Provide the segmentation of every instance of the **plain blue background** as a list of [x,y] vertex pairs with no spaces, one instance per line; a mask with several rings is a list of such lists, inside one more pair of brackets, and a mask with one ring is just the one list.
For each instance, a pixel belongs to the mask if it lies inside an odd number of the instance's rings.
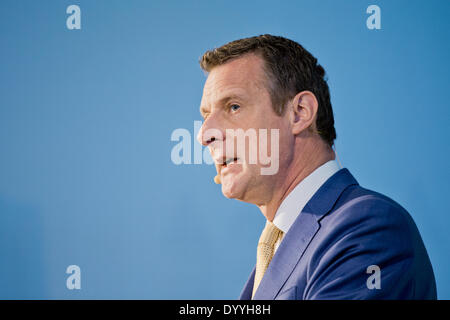
[[[266,33],[285,36],[299,42],[314,54],[327,71],[338,136],[336,144],[339,159],[354,175],[362,186],[384,193],[400,203],[411,213],[422,235],[435,271],[439,298],[450,299],[449,165],[449,64],[450,1],[151,1],[74,1],[1,1],[0,9],[0,298],[89,299],[236,299],[255,262],[257,240],[264,223],[263,216],[255,206],[224,198],[212,180],[215,170],[211,165],[174,165],[169,154],[176,143],[169,139],[174,129],[183,128],[193,131],[193,121],[201,119],[198,111],[205,77],[197,62],[204,51],[239,38]],[[81,290],[67,290],[65,269],[73,263],[81,267]],[[71,3],[81,6],[82,30],[68,30],[66,9]],[[381,30],[368,30],[366,9],[372,3],[381,7]]]

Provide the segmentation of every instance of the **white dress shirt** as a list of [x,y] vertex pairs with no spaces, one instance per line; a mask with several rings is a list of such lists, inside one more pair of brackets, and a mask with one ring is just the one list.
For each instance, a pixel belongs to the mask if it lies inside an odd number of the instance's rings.
[[322,185],[333,175],[341,169],[336,161],[337,160],[331,160],[316,169],[299,183],[288,195],[282,202],[275,215],[273,222],[279,229],[283,231],[283,236],[275,245],[275,251],[277,250],[283,238],[305,206]]

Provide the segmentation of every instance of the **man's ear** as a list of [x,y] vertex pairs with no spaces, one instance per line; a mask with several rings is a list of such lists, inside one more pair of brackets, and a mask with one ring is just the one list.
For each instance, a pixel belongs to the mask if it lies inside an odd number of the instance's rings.
[[310,91],[302,91],[295,96],[292,101],[293,103],[291,111],[292,113],[292,132],[295,136],[299,134],[308,128],[315,129],[315,121],[318,108],[318,102],[314,94]]

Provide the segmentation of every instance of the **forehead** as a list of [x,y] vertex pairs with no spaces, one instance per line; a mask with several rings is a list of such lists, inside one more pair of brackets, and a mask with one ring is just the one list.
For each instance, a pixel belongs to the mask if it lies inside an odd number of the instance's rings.
[[220,100],[229,95],[250,96],[254,94],[258,94],[261,90],[266,90],[266,76],[264,72],[262,58],[253,54],[249,54],[213,68],[209,74],[204,87],[202,101],[202,107],[208,107],[208,105]]

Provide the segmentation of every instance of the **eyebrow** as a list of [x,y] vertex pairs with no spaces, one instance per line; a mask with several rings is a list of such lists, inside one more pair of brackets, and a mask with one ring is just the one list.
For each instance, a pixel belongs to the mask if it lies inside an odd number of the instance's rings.
[[[235,99],[239,100],[243,100],[245,99],[241,96],[237,94],[230,94],[220,99],[216,104],[220,106],[226,105],[225,104],[229,101]],[[206,109],[205,107],[201,106],[200,108],[200,112],[202,116],[208,113],[209,113]]]

